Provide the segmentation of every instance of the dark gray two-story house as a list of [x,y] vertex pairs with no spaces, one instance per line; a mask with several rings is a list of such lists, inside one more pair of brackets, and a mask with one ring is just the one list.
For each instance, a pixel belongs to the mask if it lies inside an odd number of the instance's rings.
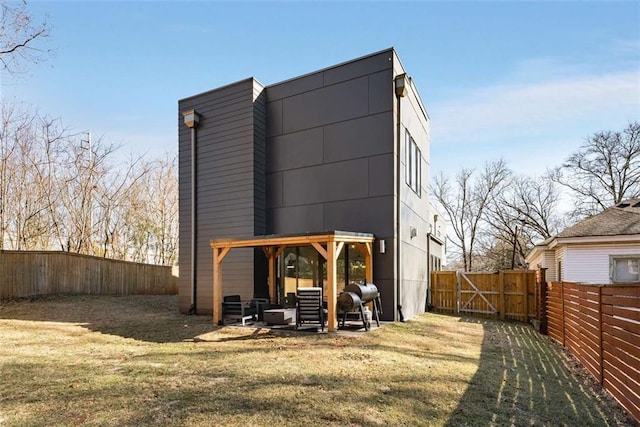
[[[252,78],[179,100],[180,270],[179,305],[182,312],[212,313],[212,239],[247,238],[254,236],[293,235],[337,230],[373,234],[373,280],[380,291],[383,308],[382,319],[393,320],[412,317],[424,311],[428,303],[430,271],[439,269],[444,255],[444,224],[429,200],[429,117],[412,80],[403,67],[393,48],[266,87]],[[286,247],[277,258],[275,293],[269,294],[266,256],[260,248],[234,249],[225,257],[223,294],[239,294],[245,299],[269,297],[280,303],[299,286],[322,286],[327,270],[314,246]],[[337,265],[338,290],[347,283],[365,281],[362,253],[347,243],[341,250]]]

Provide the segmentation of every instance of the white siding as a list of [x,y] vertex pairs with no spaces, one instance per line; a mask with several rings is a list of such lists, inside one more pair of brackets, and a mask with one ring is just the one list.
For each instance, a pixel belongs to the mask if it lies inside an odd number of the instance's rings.
[[[566,259],[566,247],[560,247],[555,250],[555,274],[553,280],[568,280],[565,275],[566,269],[565,263]],[[560,270],[557,269],[560,263]]]
[[555,258],[555,253],[552,249],[544,252],[542,264],[542,267],[547,268],[546,277],[547,282],[557,280],[557,267],[556,269],[557,264]]
[[635,254],[640,255],[640,244],[610,244],[608,245],[567,246],[563,263],[563,269],[564,271],[563,280],[587,283],[604,284],[611,283],[609,272],[609,255],[626,255]]
[[540,267],[545,268],[544,261],[544,252],[539,252],[536,256],[536,257],[530,260],[529,264],[529,268],[532,269],[537,269]]

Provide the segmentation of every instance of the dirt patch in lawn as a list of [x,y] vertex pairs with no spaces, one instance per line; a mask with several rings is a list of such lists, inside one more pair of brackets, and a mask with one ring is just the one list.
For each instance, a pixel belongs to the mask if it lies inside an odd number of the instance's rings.
[[619,407],[590,381],[557,346],[525,325],[427,314],[405,323],[394,323],[368,333],[346,335],[297,333],[256,328],[214,327],[209,316],[186,316],[178,313],[176,296],[95,297],[91,296],[64,296],[0,304],[0,425],[353,425],[633,425]]

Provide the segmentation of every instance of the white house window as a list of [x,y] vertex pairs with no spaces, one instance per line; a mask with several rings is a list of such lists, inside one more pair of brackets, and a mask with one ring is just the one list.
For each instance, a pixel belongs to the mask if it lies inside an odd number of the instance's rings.
[[640,282],[640,255],[622,255],[620,256],[610,256],[610,277],[613,283],[627,283]]
[[407,185],[420,197],[421,197],[421,152],[414,139],[413,139],[407,130],[405,133],[405,176]]

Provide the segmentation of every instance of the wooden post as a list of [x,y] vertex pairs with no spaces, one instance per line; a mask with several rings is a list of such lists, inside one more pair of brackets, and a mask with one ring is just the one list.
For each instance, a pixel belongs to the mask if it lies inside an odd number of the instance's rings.
[[461,295],[460,288],[461,284],[460,273],[456,272],[455,288],[454,303],[454,311],[455,315],[458,315],[461,301]]
[[213,251],[213,305],[212,309],[213,313],[213,323],[217,325],[222,323],[222,301],[223,297],[222,268],[222,261],[231,248],[229,247],[224,248],[212,247]]
[[603,385],[604,361],[603,353],[603,338],[602,301],[602,286],[598,286],[598,321],[599,343],[599,376],[598,378],[600,385]]
[[269,299],[271,304],[275,304],[275,292],[276,288],[275,281],[276,276],[275,271],[275,248],[271,246],[268,250],[269,273],[268,279],[269,295]]
[[[365,277],[366,283],[373,283],[373,252],[372,243],[365,243],[365,254],[364,252],[365,260]],[[374,307],[373,306],[373,300],[367,304],[369,310],[373,312]]]
[[498,284],[499,288],[499,297],[498,304],[499,318],[504,321],[506,314],[505,288],[505,283],[504,272],[500,269],[499,276]]
[[565,345],[565,334],[566,322],[565,305],[564,284],[561,280],[560,285],[560,291],[562,310],[562,326],[561,324],[562,330],[561,328],[562,334],[562,342],[563,348]]
[[548,333],[547,308],[547,297],[548,289],[546,279],[546,268],[540,268],[538,277],[539,297],[537,304],[538,304],[538,312],[540,324],[540,332],[545,335],[549,334]]
[[365,255],[365,275],[367,283],[373,283],[373,252],[372,243],[365,243],[366,252]]
[[525,280],[522,280],[522,284],[524,289],[524,322],[527,323],[529,322],[528,316],[529,314],[529,305],[528,307],[529,301],[528,297],[529,279],[529,275],[525,270],[520,276],[520,277]]
[[222,323],[222,277],[221,266],[222,262],[220,248],[213,248],[213,304],[212,308],[213,312],[213,321],[214,325],[218,325]]
[[328,332],[333,332],[336,328],[336,312],[337,290],[336,284],[337,280],[337,263],[336,242],[332,240],[327,243],[327,296],[327,305],[328,311],[327,328]]

